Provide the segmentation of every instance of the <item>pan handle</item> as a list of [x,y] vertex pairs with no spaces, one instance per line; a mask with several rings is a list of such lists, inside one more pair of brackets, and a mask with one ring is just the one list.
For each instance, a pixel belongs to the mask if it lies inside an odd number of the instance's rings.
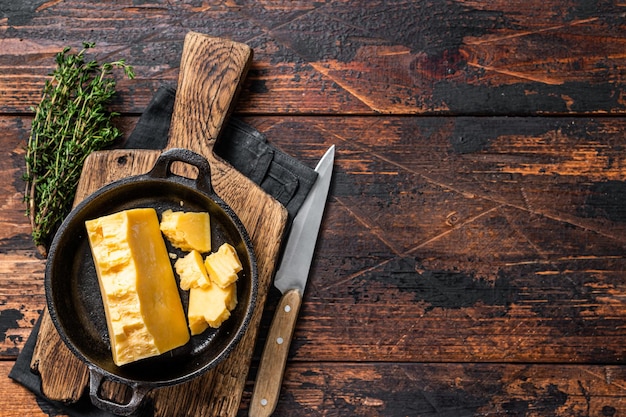
[[105,376],[105,375],[96,368],[90,366],[89,371],[90,376],[89,393],[92,404],[100,409],[122,416],[130,416],[136,413],[139,408],[142,404],[144,396],[151,390],[151,387],[139,384],[125,384],[132,390],[132,395],[128,403],[122,404],[113,401],[109,399],[102,398],[100,395],[100,388]]
[[171,171],[171,167],[174,162],[180,162],[194,166],[198,169],[198,175],[195,181],[196,188],[208,194],[213,194],[213,190],[211,182],[211,169],[208,160],[201,155],[187,149],[179,148],[172,148],[162,153],[157,160],[153,168],[148,175],[154,178],[168,178],[176,175]]

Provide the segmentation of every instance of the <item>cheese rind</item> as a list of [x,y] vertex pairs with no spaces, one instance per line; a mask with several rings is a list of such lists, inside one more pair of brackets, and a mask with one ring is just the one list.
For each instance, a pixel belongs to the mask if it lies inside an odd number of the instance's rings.
[[223,243],[218,250],[218,251],[207,256],[205,260],[205,266],[208,274],[212,282],[223,288],[227,287],[233,283],[238,279],[238,273],[243,269],[241,263],[233,246],[227,243]]
[[195,250],[201,253],[209,252],[211,249],[211,237],[210,218],[209,213],[203,212],[175,212],[171,210],[167,210],[162,213],[162,219],[160,224],[160,228],[163,233],[168,239],[172,245],[184,251],[188,251]]
[[201,287],[205,288],[211,285],[201,254],[197,250],[193,250],[185,256],[177,260],[174,265],[176,272],[179,276],[181,289],[188,290],[193,287]]
[[184,311],[165,244],[159,228],[159,221],[155,210],[150,208],[127,210],[87,221],[86,225],[89,242],[94,260],[104,306],[114,362],[119,366],[145,358],[158,355],[183,345],[190,339]]

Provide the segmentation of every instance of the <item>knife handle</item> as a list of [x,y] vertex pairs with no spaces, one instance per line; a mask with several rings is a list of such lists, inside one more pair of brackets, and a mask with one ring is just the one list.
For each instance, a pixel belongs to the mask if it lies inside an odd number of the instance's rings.
[[295,289],[286,292],[281,298],[272,321],[262,356],[260,362],[249,410],[249,417],[268,417],[273,413],[277,404],[282,383],[283,375],[289,350],[299,311],[302,301],[302,293]]

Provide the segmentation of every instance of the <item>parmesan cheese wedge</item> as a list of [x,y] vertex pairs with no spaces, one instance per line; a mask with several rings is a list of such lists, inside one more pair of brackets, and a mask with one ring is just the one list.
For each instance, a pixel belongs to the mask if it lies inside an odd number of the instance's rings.
[[167,250],[159,228],[159,222],[155,209],[141,208],[123,211],[86,222],[88,238],[94,260],[104,306],[114,362],[119,366],[166,352],[185,344],[190,338],[183,308]]

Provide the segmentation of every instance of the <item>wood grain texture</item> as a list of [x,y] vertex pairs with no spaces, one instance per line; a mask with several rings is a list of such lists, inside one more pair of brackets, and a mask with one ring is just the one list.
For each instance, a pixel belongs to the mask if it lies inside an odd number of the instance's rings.
[[[621,168],[609,168],[622,157],[622,135],[608,126],[618,120],[542,119],[391,119],[370,121],[348,118],[322,120],[313,118],[266,121],[261,129],[281,145],[288,146],[289,138],[309,131],[323,147],[335,142],[339,151],[335,180],[318,248],[291,353],[297,359],[352,360],[436,361],[454,357],[457,361],[532,362],[581,362],[623,363],[623,307],[624,241],[620,216],[623,197],[619,189],[625,177]],[[547,168],[529,173],[512,173],[512,167],[527,166],[530,160]],[[594,149],[600,163],[594,169],[594,158],[578,158],[578,149]],[[290,148],[305,160],[310,149]]]
[[[302,361],[365,362],[498,362],[519,364],[544,362],[556,377],[570,377],[554,362],[575,364],[596,363],[623,365],[624,284],[623,227],[621,183],[624,177],[620,162],[626,120],[618,118],[535,118],[463,118],[384,118],[381,122],[367,118],[293,118],[279,116],[244,119],[282,148],[312,166],[330,143],[338,145],[336,175],[311,274],[290,354],[287,370],[300,366],[304,374],[311,365]],[[27,335],[43,303],[42,263],[24,237],[23,250],[1,253],[3,306],[0,318],[5,330],[1,357],[11,359],[25,341],[13,335]],[[6,251],[18,242],[26,221],[19,198],[13,198],[5,206],[5,227],[0,230]],[[287,415],[305,404],[317,408],[304,386],[296,397],[289,393],[291,381],[287,376],[276,415]],[[20,170],[17,155],[12,166],[2,171],[13,180],[4,185],[7,195],[19,194]],[[7,137],[18,137],[17,117],[3,119]],[[594,150],[596,159],[577,160],[575,151]],[[527,403],[539,402],[543,390],[525,392]],[[328,400],[341,401],[345,394],[325,389]],[[363,401],[364,388],[354,387],[351,401]],[[266,313],[270,316],[279,297],[272,295]],[[262,344],[269,325],[267,318],[260,330]],[[533,171],[513,172],[532,161]],[[346,374],[361,372],[346,364]],[[248,396],[253,386],[250,380],[244,391]],[[520,398],[509,392],[508,401]],[[597,406],[603,399],[591,396]],[[390,381],[387,373],[377,378]]]
[[[623,367],[596,365],[528,365],[502,364],[414,364],[374,363],[352,364],[320,362],[293,362],[287,369],[284,386],[275,415],[319,416],[327,414],[365,416],[394,416],[418,415],[422,416],[469,415],[477,417],[502,416],[542,416],[569,417],[573,415],[608,416],[619,416],[626,406],[626,399],[622,386],[626,382]],[[12,362],[0,361],[0,392],[12,392],[12,405],[0,412],[3,417],[42,416],[66,416],[61,409],[42,401],[37,402],[27,390],[6,377]],[[236,416],[246,417],[250,399],[246,394]]]
[[139,77],[132,82],[123,81],[117,107],[132,112],[142,112],[156,86],[163,82],[176,83],[184,33],[198,28],[251,45],[258,54],[237,109],[244,113],[337,114],[470,114],[475,115],[582,114],[624,114],[626,107],[623,99],[625,58],[622,53],[626,39],[620,20],[625,5],[609,2],[596,2],[592,8],[577,1],[498,1],[486,3],[467,1],[435,2],[423,0],[407,2],[368,2],[367,6],[331,0],[305,4],[252,1],[225,2],[201,5],[156,1],[149,4],[117,3],[113,5],[73,0],[55,3],[27,0],[12,8],[0,22],[1,44],[0,71],[0,108],[7,112],[24,112],[37,103],[45,77],[52,68],[53,55],[67,45],[79,48],[82,41],[95,41],[100,57],[130,57]]
[[82,395],[89,380],[89,374],[87,369],[84,365],[76,356],[72,354],[58,335],[47,309],[43,313],[39,332],[31,362],[31,370],[41,376],[41,391],[49,400],[71,403],[78,401]]
[[[191,28],[246,43],[254,49],[255,57],[233,112],[265,134],[270,142],[312,167],[330,144],[338,146],[335,175],[311,273],[293,339],[275,416],[353,415],[358,416],[621,416],[626,409],[625,288],[626,205],[625,116],[624,3],[569,0],[492,1],[278,2],[269,0],[216,2],[97,2],[24,0],[0,10],[0,131],[6,158],[0,158],[2,208],[0,218],[0,367],[6,375],[43,308],[43,264],[32,244],[22,202],[23,148],[31,120],[30,106],[36,105],[55,54],[67,45],[79,48],[82,41],[96,41],[95,55],[102,60],[125,58],[137,69],[137,80],[120,80],[114,107],[125,115],[118,120],[127,135],[160,84],[177,84],[184,36]],[[0,409],[1,416],[63,415],[1,376]],[[247,416],[258,362],[280,294],[272,290],[260,321],[259,335],[237,416]],[[146,161],[121,154],[110,162],[127,175]],[[215,381],[191,389],[206,390],[223,381],[217,375]]]
[[[213,156],[212,148],[226,119],[230,113],[243,81],[250,67],[253,52],[248,45],[231,42],[217,41],[210,37],[204,37],[195,42],[186,42],[181,59],[180,68],[181,76],[177,85],[177,98],[174,105],[171,128],[167,148],[184,148],[203,155]],[[200,57],[211,57],[205,60],[197,59]]]
[[[472,416],[479,417],[502,416],[620,416],[626,408],[626,399],[623,388],[624,368],[609,366],[483,364],[357,363],[326,363],[296,362],[288,368],[284,379],[283,390],[275,415],[317,416],[321,415],[382,416]],[[241,410],[239,417],[247,415]]]

